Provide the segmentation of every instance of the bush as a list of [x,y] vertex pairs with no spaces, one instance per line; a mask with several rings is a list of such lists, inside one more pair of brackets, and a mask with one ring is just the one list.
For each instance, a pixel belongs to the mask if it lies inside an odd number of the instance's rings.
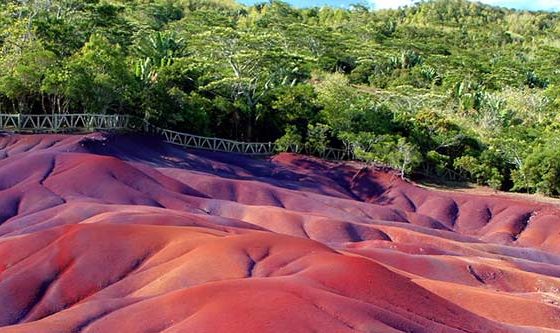
[[514,189],[519,190],[526,190],[530,192],[536,192],[548,195],[560,195],[560,139],[550,141],[545,144],[540,144],[535,146],[530,154],[528,155],[520,169],[515,171],[512,175],[514,183]]
[[307,137],[307,141],[305,145],[307,149],[310,153],[315,153],[321,155],[325,152],[329,145],[328,134],[331,129],[328,125],[320,124],[313,125],[309,123],[308,128]]
[[530,88],[539,88],[543,89],[547,87],[549,83],[550,82],[546,79],[539,77],[534,71],[530,71],[526,73],[526,77],[525,84]]
[[433,166],[433,168],[435,171],[436,175],[441,176],[443,175],[448,167],[449,160],[450,160],[449,156],[441,154],[434,150],[432,150],[427,152],[426,157],[426,162],[430,164],[429,165]]
[[275,141],[276,152],[294,152],[299,153],[303,147],[302,140],[302,136],[298,132],[296,126],[288,126],[285,130],[285,134],[281,137]]
[[355,157],[366,162],[384,164],[399,171],[402,178],[404,178],[405,174],[409,174],[422,161],[422,157],[417,148],[414,144],[408,142],[406,138],[395,135],[380,135],[378,136],[373,133],[362,132],[358,134],[348,133],[344,133],[340,136],[342,140],[346,142],[349,146],[353,148]]
[[481,185],[487,185],[491,187],[496,190],[501,188],[503,181],[503,177],[500,172],[497,168],[487,164],[472,156],[462,156],[454,161],[454,167],[464,172],[468,175],[470,179]]

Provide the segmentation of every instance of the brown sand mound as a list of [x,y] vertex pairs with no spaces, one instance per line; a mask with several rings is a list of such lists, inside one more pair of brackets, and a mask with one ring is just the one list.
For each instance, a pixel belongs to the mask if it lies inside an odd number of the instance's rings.
[[183,150],[150,138],[121,135],[94,134],[83,136],[36,135],[32,136],[5,135],[0,140],[0,332],[403,332],[560,332],[560,209],[552,205],[496,196],[481,196],[424,189],[404,181],[389,172],[368,168],[356,163],[333,163],[286,153],[264,161],[235,155]]

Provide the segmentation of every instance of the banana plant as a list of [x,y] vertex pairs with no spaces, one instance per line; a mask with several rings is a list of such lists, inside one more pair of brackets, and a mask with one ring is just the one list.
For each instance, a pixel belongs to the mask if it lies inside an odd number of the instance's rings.
[[135,69],[134,67],[136,77],[137,77],[143,82],[148,84],[157,81],[157,69],[153,66],[151,58],[147,57],[144,59],[140,59],[135,62]]
[[136,52],[141,56],[145,58],[150,58],[152,64],[157,67],[160,67],[168,65],[176,58],[182,55],[184,40],[181,38],[177,38],[173,32],[158,32],[155,33],[140,39],[139,43],[136,47]]
[[176,58],[182,56],[183,46],[183,38],[176,38],[175,34],[171,32],[158,32],[141,38],[136,47],[136,52],[141,58],[135,62],[135,75],[142,80],[141,81],[149,84],[157,81],[158,73],[159,68],[170,66]]

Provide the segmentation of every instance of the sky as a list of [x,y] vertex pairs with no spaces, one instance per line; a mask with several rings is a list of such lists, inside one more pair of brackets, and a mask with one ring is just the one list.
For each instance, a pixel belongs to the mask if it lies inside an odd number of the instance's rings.
[[[377,9],[386,8],[396,8],[400,6],[409,5],[416,1],[412,0],[364,0],[360,1],[352,0],[284,0],[287,2],[300,7],[311,6],[316,6],[327,5],[343,7],[355,3],[362,2],[367,2]],[[534,10],[560,11],[560,0],[480,0],[480,2],[496,6],[501,6],[510,8]],[[264,0],[241,0],[240,2],[247,4],[250,4],[258,2],[264,2]]]

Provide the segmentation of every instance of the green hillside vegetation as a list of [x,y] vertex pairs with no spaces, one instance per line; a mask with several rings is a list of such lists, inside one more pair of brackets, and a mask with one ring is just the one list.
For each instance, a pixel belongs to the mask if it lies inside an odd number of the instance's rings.
[[277,141],[281,149],[300,149],[316,152],[328,146],[352,149],[364,161],[387,164],[415,177],[478,182],[498,189],[559,195],[560,187],[560,14],[509,10],[461,0],[437,0],[402,9],[373,11],[359,5],[349,9],[319,8],[297,9],[277,0],[247,7],[231,1],[173,0],[100,1],[96,0],[25,0],[0,3],[0,113],[56,113],[75,112],[136,114],[162,126],[192,133],[250,141]]

